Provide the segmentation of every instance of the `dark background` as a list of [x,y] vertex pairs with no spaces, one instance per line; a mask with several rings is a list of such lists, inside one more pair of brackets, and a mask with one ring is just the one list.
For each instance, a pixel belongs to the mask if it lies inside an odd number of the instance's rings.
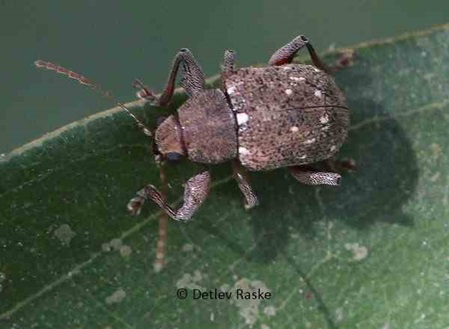
[[43,134],[73,121],[108,108],[114,105],[87,89],[61,77],[34,68],[33,63],[37,58],[53,61],[79,72],[112,90],[119,99],[125,102],[134,99],[134,91],[130,85],[134,78],[141,78],[149,85],[159,90],[164,84],[172,58],[179,48],[188,47],[193,51],[208,77],[218,72],[224,49],[231,48],[237,50],[239,66],[265,62],[274,50],[300,33],[308,36],[319,52],[334,47],[341,47],[373,39],[394,36],[404,32],[417,30],[448,21],[449,2],[439,0],[415,1],[405,0],[365,0],[263,1],[112,1],[4,1],[0,2],[1,49],[0,74],[2,105],[0,109],[0,153],[4,153]]

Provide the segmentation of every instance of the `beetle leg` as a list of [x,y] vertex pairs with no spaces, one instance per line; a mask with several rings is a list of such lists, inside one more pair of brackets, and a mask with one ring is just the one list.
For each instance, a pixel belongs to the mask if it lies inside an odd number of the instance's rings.
[[269,61],[269,65],[274,66],[278,66],[291,63],[296,53],[305,46],[307,47],[310,56],[314,65],[318,68],[329,74],[329,70],[316,53],[313,47],[307,38],[301,35],[300,35],[276,51],[272,56]]
[[307,185],[329,185],[336,186],[340,185],[341,175],[337,173],[329,172],[311,171],[304,168],[300,166],[293,166],[288,168],[293,177],[300,182]]
[[140,99],[146,100],[152,102],[157,101],[157,98],[153,91],[148,88],[145,84],[138,79],[135,79],[135,80],[132,85],[133,87],[137,89],[136,96]]
[[148,185],[141,190],[137,192],[137,194],[128,204],[128,209],[132,215],[138,215],[145,201],[149,199],[156,203],[161,208],[172,218],[178,221],[188,221],[193,215],[204,201],[208,194],[210,186],[211,178],[209,171],[204,171],[189,179],[185,184],[183,205],[178,210],[174,210],[171,206],[167,204],[162,194],[152,185]]
[[222,73],[226,74],[225,75],[234,73],[235,71],[235,51],[233,50],[226,50],[224,54],[224,57],[222,65]]
[[223,63],[222,62],[221,79],[222,87],[225,91],[226,88],[225,81],[228,76],[232,75],[235,71],[235,52],[232,50],[226,50],[224,54]]
[[250,184],[249,177],[248,173],[238,161],[239,160],[233,160],[232,163],[233,173],[234,178],[237,182],[239,188],[243,194],[245,199],[244,204],[245,209],[250,209],[259,204],[258,199],[253,190]]
[[172,96],[174,92],[176,79],[180,64],[182,66],[184,71],[183,76],[181,81],[181,85],[189,96],[190,96],[205,89],[205,79],[201,68],[195,59],[192,53],[187,48],[183,48],[176,55],[172,63],[168,79],[161,96],[158,99],[151,90],[140,82],[137,79],[134,84],[136,86],[141,90],[136,93],[139,98],[154,102],[156,106],[165,107],[170,103]]
[[170,102],[175,88],[175,84],[178,70],[180,65],[182,65],[184,71],[183,76],[181,81],[181,85],[189,96],[191,96],[201,91],[205,90],[205,82],[204,73],[191,52],[186,48],[182,48],[174,58],[166,85],[158,101],[157,105],[163,107],[167,106]]

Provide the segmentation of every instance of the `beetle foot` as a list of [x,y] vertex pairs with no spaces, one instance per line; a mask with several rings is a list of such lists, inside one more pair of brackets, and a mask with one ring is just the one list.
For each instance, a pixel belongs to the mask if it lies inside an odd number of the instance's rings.
[[140,214],[141,210],[143,207],[145,200],[146,199],[140,196],[136,196],[130,200],[127,206],[127,208],[130,214],[134,216],[136,216]]
[[259,202],[257,196],[256,197],[253,193],[251,198],[246,198],[244,204],[244,206],[245,210],[249,210],[259,205]]
[[301,167],[297,166],[293,166],[288,168],[293,177],[301,183],[308,185],[322,185],[339,186],[341,179],[341,175],[337,173],[331,172],[311,171]]
[[133,83],[133,87],[139,90],[136,93],[137,98],[147,101],[153,104],[157,104],[158,103],[158,99],[156,95],[145,85],[139,80],[137,78]]

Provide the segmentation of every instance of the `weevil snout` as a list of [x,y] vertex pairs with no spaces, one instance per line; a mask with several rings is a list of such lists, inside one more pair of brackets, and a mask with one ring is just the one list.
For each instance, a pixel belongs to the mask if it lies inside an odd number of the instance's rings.
[[171,159],[175,160],[179,159],[183,156],[187,156],[183,146],[183,140],[181,128],[177,120],[173,117],[172,115],[159,124],[155,134],[155,140],[157,147],[159,153],[164,157],[169,160]]

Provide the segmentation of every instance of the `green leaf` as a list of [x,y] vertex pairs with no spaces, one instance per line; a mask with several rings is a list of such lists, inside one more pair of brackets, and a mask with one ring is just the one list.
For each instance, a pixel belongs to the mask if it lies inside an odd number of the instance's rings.
[[[0,326],[12,328],[284,328],[439,328],[449,327],[449,261],[448,244],[449,145],[447,135],[449,104],[449,24],[426,31],[354,47],[354,64],[336,74],[337,82],[346,93],[352,114],[349,138],[340,155],[356,160],[358,171],[344,175],[341,188],[300,186],[285,170],[252,174],[254,186],[262,204],[256,209],[245,212],[240,194],[227,165],[214,167],[213,174],[215,181],[209,197],[192,221],[187,224],[168,221],[167,266],[159,273],[154,272],[159,211],[155,205],[149,203],[139,217],[130,217],[125,210],[128,200],[147,183],[159,184],[159,174],[148,149],[149,141],[120,110],[113,109],[71,124],[26,145],[0,159]],[[259,289],[271,292],[271,300],[195,300],[192,288],[207,290]],[[184,162],[168,171],[171,183],[170,200],[178,200],[182,194],[181,184],[196,168]],[[129,106],[149,123],[161,112],[135,102]],[[183,301],[176,297],[177,289],[188,287],[189,296]],[[327,62],[333,61],[338,55],[334,53],[325,57]],[[176,104],[182,102],[184,96],[178,94]]]

